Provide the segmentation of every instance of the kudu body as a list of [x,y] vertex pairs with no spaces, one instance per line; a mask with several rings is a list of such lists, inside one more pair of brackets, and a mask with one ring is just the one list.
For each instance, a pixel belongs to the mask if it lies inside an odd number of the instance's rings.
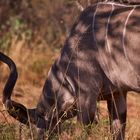
[[[126,104],[126,93],[131,90],[133,91],[140,92],[140,41],[140,6],[128,6],[112,3],[97,3],[99,4],[86,8],[80,15],[74,24],[61,52],[60,57],[55,61],[50,70],[37,106],[35,109],[27,109],[22,105],[11,101],[10,96],[16,80],[9,80],[13,83],[10,87],[6,85],[4,89],[11,88],[11,90],[4,90],[3,97],[3,101],[9,111],[12,107],[19,110],[19,113],[9,112],[15,118],[24,123],[28,123],[27,111],[29,113],[30,121],[36,125],[39,130],[39,138],[43,139],[45,129],[52,131],[54,127],[58,126],[59,121],[67,119],[76,115],[78,119],[82,124],[87,125],[94,121],[96,108],[96,101],[103,99],[107,100],[108,108],[111,122],[112,130],[116,129],[116,125],[120,124],[119,129],[121,130],[115,136],[117,140],[124,139],[124,135],[126,119],[126,113],[127,109]],[[0,53],[0,60],[6,63],[2,58]]]

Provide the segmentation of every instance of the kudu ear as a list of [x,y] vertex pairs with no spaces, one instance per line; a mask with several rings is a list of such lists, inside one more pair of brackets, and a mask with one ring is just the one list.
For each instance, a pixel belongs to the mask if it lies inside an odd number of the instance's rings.
[[5,105],[6,108],[9,114],[14,118],[24,124],[29,125],[29,123],[31,123],[35,124],[36,120],[35,115],[35,109],[28,109],[23,105],[14,101],[10,100],[6,100]]

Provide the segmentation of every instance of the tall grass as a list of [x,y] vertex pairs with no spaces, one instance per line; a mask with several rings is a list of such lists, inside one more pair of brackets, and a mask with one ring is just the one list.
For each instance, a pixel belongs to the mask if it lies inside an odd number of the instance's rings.
[[[98,124],[94,124],[84,127],[79,124],[75,118],[65,121],[61,126],[61,131],[62,133],[58,135],[57,134],[52,136],[52,140],[59,140],[57,139],[64,140],[112,140],[112,135],[110,132],[109,121],[107,113],[107,110],[105,106],[105,103],[101,103],[100,108],[101,113],[99,114],[100,118],[100,120]],[[31,139],[36,140],[36,130],[34,126],[30,126],[32,127],[32,131],[31,133],[31,129],[30,128],[20,124],[17,122],[12,122],[12,124],[10,123],[0,123],[0,129],[1,139],[4,140],[19,140],[17,139],[24,140]],[[139,140],[140,138],[140,133],[139,135],[140,129],[139,120],[140,114],[137,113],[139,112],[133,112],[132,114],[132,109],[130,106],[130,111],[128,113],[129,116],[128,116],[126,132],[126,140]],[[133,103],[131,98],[135,98],[131,95],[127,98],[129,99],[128,104],[131,103],[136,107],[136,111],[137,110],[139,105],[136,105],[134,102]],[[132,115],[138,116],[134,118],[131,118],[131,114]],[[46,134],[46,140],[48,136],[48,135],[47,131]],[[33,131],[33,135],[31,135],[31,134]],[[102,113],[103,111],[103,115]]]

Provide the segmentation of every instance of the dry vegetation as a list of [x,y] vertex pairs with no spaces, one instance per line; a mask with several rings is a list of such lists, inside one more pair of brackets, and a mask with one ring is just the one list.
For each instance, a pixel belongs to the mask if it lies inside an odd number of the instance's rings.
[[[67,32],[72,23],[74,15],[78,12],[72,0],[64,1],[66,0],[61,0],[57,2],[44,0],[31,0],[30,3],[26,0],[15,0],[15,3],[12,4],[7,0],[7,4],[4,0],[0,0],[0,7],[1,9],[0,14],[1,19],[0,26],[0,50],[7,54],[13,59],[17,66],[19,77],[13,93],[13,99],[21,103],[30,108],[35,107],[40,94],[49,69],[55,58],[59,55],[60,49],[63,45]],[[77,123],[76,118],[66,121],[62,126],[62,134],[58,135],[60,140],[111,140],[111,135],[109,131],[109,124],[107,111],[106,107],[106,103],[102,101],[99,104],[99,112],[100,120],[99,124],[90,126],[91,128],[90,134],[85,130],[89,128],[84,128]],[[0,102],[0,140],[22,140],[35,139],[35,130],[27,127],[17,122],[8,115],[4,109],[1,100]],[[140,96],[134,93],[130,93],[128,96],[128,114],[126,134],[126,140],[140,140]],[[9,71],[7,67],[0,62],[0,101],[2,94],[2,90],[6,81]],[[89,3],[83,0],[81,3],[86,3],[86,7]],[[55,135],[53,139],[59,139]]]

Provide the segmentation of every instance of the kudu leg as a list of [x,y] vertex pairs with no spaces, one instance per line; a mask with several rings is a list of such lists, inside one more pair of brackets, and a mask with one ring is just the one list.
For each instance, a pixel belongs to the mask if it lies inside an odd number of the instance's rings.
[[96,98],[90,97],[84,98],[80,97],[78,102],[77,109],[78,110],[77,117],[78,120],[81,124],[86,125],[92,124],[95,118],[96,106]]
[[47,122],[48,123],[45,119],[43,115],[42,116],[38,115],[38,111],[36,114],[36,120],[37,134],[37,140],[45,140],[45,134],[47,126]]
[[107,104],[109,113],[110,121],[111,130],[113,137],[114,140],[124,140],[125,135],[126,119],[127,112],[126,97],[126,93],[118,93],[120,94],[116,97],[113,97],[113,94],[111,100],[107,100]]

